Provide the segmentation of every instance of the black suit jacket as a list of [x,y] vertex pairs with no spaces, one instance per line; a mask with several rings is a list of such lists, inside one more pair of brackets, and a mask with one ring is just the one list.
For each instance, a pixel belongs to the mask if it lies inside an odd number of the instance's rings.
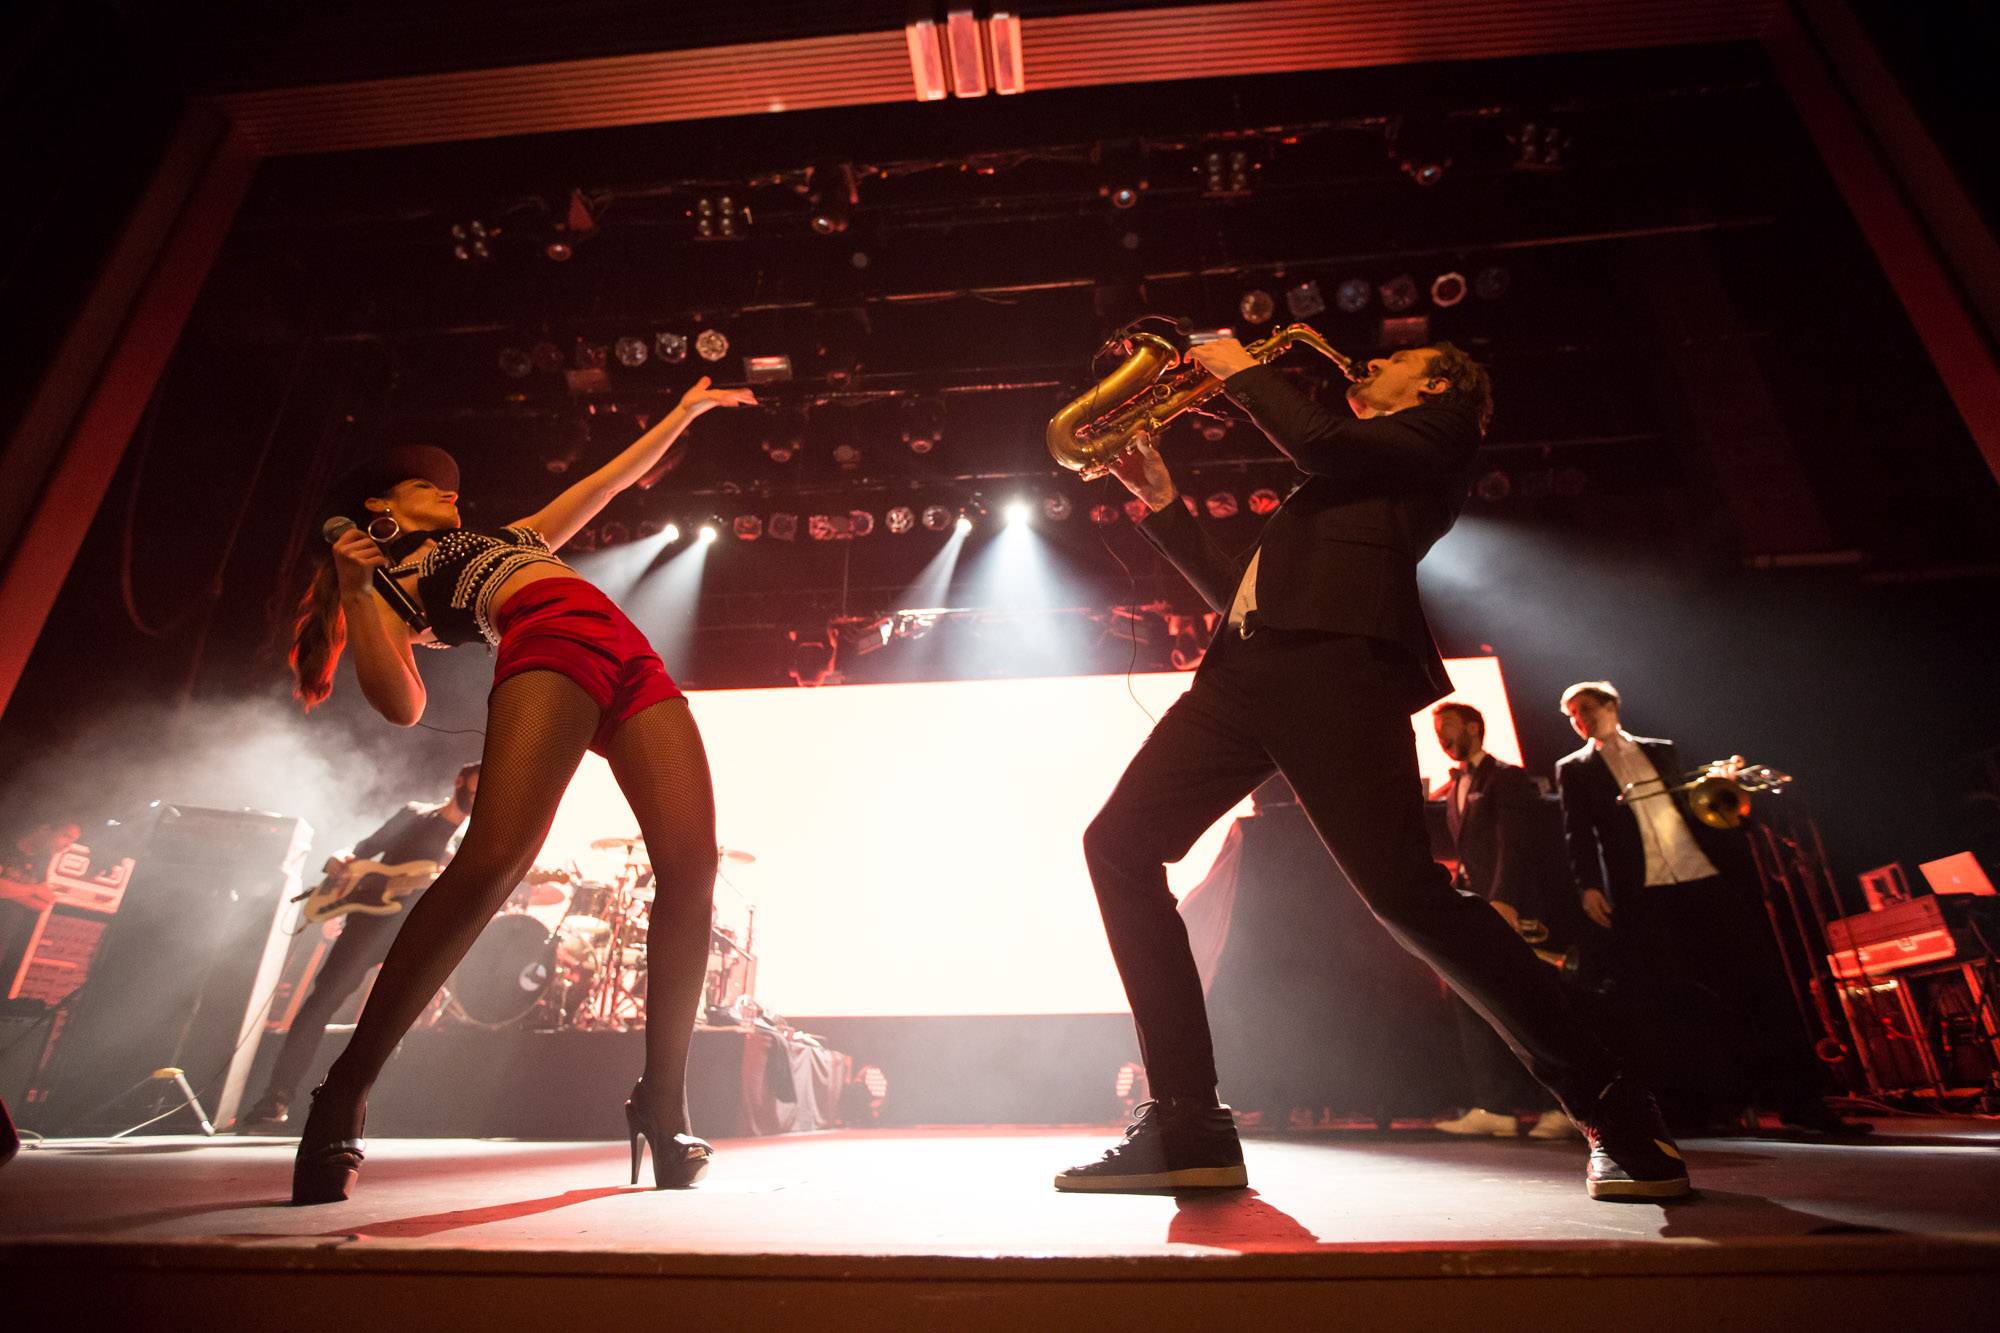
[[[1451,686],[1419,601],[1416,565],[1451,527],[1463,506],[1479,441],[1478,423],[1469,409],[1429,401],[1386,417],[1358,419],[1344,408],[1325,409],[1290,384],[1275,368],[1260,366],[1229,376],[1224,389],[1306,476],[1267,523],[1259,539],[1258,623],[1269,627],[1353,634],[1401,644],[1412,666],[1407,705],[1412,712],[1450,692]],[[1180,502],[1146,518],[1140,528],[1213,607],[1226,615],[1251,553],[1227,556]]]
[[[1643,888],[1645,877],[1644,847],[1634,809],[1618,802],[1619,783],[1597,747],[1588,743],[1557,762],[1556,773],[1572,879],[1577,891],[1594,887],[1606,889],[1615,903],[1620,893]],[[1742,840],[1709,828],[1691,817],[1683,795],[1676,794],[1671,797],[1704,854],[1725,875],[1745,870]],[[1633,737],[1664,781],[1677,784],[1683,772],[1673,742],[1655,738]]]
[[[1525,770],[1487,755],[1470,775],[1454,778],[1442,794],[1463,886],[1489,901],[1501,901],[1521,912],[1533,914],[1538,885],[1537,848],[1537,821],[1543,810],[1540,790]],[[1469,783],[1464,812],[1458,814],[1456,785],[1462,780]]]

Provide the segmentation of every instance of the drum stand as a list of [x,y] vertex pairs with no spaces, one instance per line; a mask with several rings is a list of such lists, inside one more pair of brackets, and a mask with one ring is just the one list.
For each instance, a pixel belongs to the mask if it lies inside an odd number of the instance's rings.
[[629,929],[637,915],[637,887],[641,869],[637,863],[628,862],[619,876],[606,951],[596,989],[588,1010],[593,1025],[625,1030],[644,1015],[644,995],[626,985],[624,956],[628,947]]

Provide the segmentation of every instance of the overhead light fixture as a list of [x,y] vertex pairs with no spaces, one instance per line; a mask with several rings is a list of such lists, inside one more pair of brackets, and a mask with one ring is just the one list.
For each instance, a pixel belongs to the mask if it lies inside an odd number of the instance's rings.
[[980,22],[972,9],[954,9],[947,14],[945,31],[952,87],[958,97],[975,97],[985,95],[989,87]]
[[712,544],[719,539],[719,527],[717,521],[710,521],[702,524],[698,531],[698,539],[701,544],[706,545]]
[[941,532],[952,526],[954,516],[950,509],[940,504],[933,504],[925,507],[921,514],[922,525],[928,531]]
[[1479,269],[1473,279],[1473,294],[1483,300],[1496,300],[1506,295],[1511,285],[1511,275],[1508,269],[1499,265],[1486,265]]
[[676,332],[662,331],[656,333],[654,341],[654,353],[662,362],[678,364],[685,361],[688,352],[689,342],[686,335]]
[[743,366],[746,380],[753,385],[789,382],[793,377],[792,364],[788,355],[748,356],[743,358]]
[[650,349],[645,339],[628,335],[617,338],[614,345],[614,353],[619,363],[629,368],[634,368],[644,365],[649,358]]
[[551,261],[561,263],[572,259],[575,251],[569,241],[558,238],[549,241],[544,248],[545,257]]
[[950,89],[938,24],[930,19],[905,23],[906,44],[911,64],[916,98],[921,101],[938,101],[948,96]]
[[1134,208],[1149,186],[1145,171],[1144,150],[1135,140],[1121,140],[1099,144],[1096,153],[1102,173],[1098,195],[1108,201],[1114,209],[1127,210]]
[[1495,469],[1483,475],[1475,485],[1474,492],[1481,500],[1490,503],[1495,503],[1505,500],[1513,492],[1512,480],[1506,472]]
[[528,350],[510,345],[501,349],[497,357],[497,363],[500,369],[507,377],[515,379],[525,378],[534,371],[534,361]]
[[1026,87],[1022,49],[1020,17],[1014,14],[996,10],[985,24],[993,78],[993,91],[1004,96],[1024,92]]
[[1043,516],[1050,521],[1059,523],[1069,521],[1074,511],[1072,501],[1068,495],[1061,493],[1054,493],[1044,497],[1042,503]]
[[680,540],[683,534],[681,529],[677,523],[668,520],[662,527],[660,531],[664,544],[670,545]]
[[465,263],[489,261],[492,257],[489,240],[497,238],[502,230],[497,226],[490,228],[480,219],[472,219],[467,222],[452,225],[449,231],[454,242],[452,254],[457,261]]
[[752,514],[737,515],[731,522],[732,534],[738,539],[744,541],[753,541],[760,538],[764,531],[764,521],[760,516]]
[[704,360],[712,363],[721,361],[729,352],[730,342],[726,335],[718,330],[711,328],[700,332],[693,341],[697,354]]
[[1113,504],[1100,502],[1092,505],[1089,514],[1091,521],[1100,526],[1111,526],[1118,522],[1120,515],[1119,507]]
[[1306,280],[1287,289],[1284,296],[1287,308],[1294,319],[1307,319],[1324,312],[1327,307],[1316,281]]
[[1026,500],[1016,499],[1006,503],[1003,512],[1005,520],[1010,526],[1026,525],[1032,514],[1032,509]]
[[843,441],[831,450],[831,455],[837,466],[844,470],[851,470],[859,466],[862,458],[862,452],[858,447],[850,442]]
[[1205,507],[1210,517],[1219,520],[1235,516],[1238,511],[1238,501],[1234,494],[1228,491],[1219,491],[1208,496],[1204,502]]
[[1266,487],[1253,489],[1245,499],[1251,514],[1263,516],[1273,513],[1282,505],[1282,499],[1276,490]]
[[830,236],[846,232],[850,224],[852,210],[858,205],[858,186],[852,163],[834,160],[813,165],[809,170],[807,187],[813,207],[809,220],[810,229],[817,235]]
[[1145,501],[1135,497],[1123,503],[1123,511],[1129,520],[1136,525],[1144,521],[1151,511]]
[[1219,145],[1210,147],[1204,158],[1204,196],[1211,198],[1241,197],[1250,193],[1250,175],[1254,165],[1249,152],[1241,146],[1224,147]]
[[1514,153],[1512,165],[1515,170],[1542,172],[1561,170],[1569,143],[1568,136],[1559,126],[1528,120],[1507,136],[1507,140]]
[[1419,292],[1414,279],[1407,274],[1401,274],[1380,285],[1379,294],[1384,309],[1392,314],[1400,314],[1413,308],[1417,303]]
[[1243,293],[1239,301],[1239,312],[1244,321],[1253,325],[1261,325],[1267,323],[1274,317],[1276,308],[1275,300],[1267,290],[1254,289]]
[[934,399],[908,398],[903,401],[899,408],[902,441],[912,453],[927,454],[937,446],[941,438],[942,404]]
[[786,512],[773,512],[767,520],[765,527],[766,535],[774,540],[789,542],[795,540],[798,530],[799,519],[797,514]]
[[1463,302],[1468,292],[1468,284],[1464,275],[1456,271],[1448,271],[1435,277],[1430,287],[1430,296],[1433,304],[1440,308],[1449,308]]
[[974,528],[974,521],[968,514],[960,513],[956,518],[953,525],[956,532],[963,534],[969,533]]
[[848,517],[851,535],[855,538],[864,538],[872,534],[875,527],[875,518],[871,512],[857,509],[850,511]]
[[1420,347],[1429,343],[1431,330],[1428,316],[1423,314],[1384,318],[1380,324],[1379,339],[1382,346],[1392,348]]
[[900,505],[890,508],[885,514],[884,519],[887,530],[894,535],[906,535],[916,528],[918,520],[914,509],[906,505]]
[[1373,294],[1373,287],[1366,278],[1351,277],[1342,281],[1336,289],[1335,305],[1341,312],[1349,314],[1358,313],[1366,308]]
[[748,228],[750,217],[747,208],[740,210],[733,194],[723,193],[716,195],[702,195],[697,197],[694,212],[697,238],[707,240],[736,240]]

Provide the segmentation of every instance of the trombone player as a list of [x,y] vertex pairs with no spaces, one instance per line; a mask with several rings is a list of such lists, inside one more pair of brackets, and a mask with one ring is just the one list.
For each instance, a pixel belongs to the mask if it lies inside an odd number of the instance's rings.
[[[1744,1091],[1764,1096],[1786,1126],[1831,1135],[1866,1134],[1873,1126],[1840,1118],[1822,1100],[1820,1071],[1791,1001],[1779,985],[1780,968],[1743,839],[1690,820],[1674,745],[1670,741],[1634,736],[1620,725],[1621,694],[1609,680],[1574,683],[1561,694],[1560,706],[1584,745],[1556,763],[1556,773],[1572,876],[1585,914],[1611,932],[1613,963],[1621,983],[1633,1049],[1650,1051],[1662,1067],[1678,1052],[1694,1086],[1673,1090],[1675,1118],[1699,1126],[1719,1116],[1723,1099],[1715,1085],[1721,1067],[1734,1063]],[[1697,985],[1719,999],[1738,1038],[1733,1051],[1709,1051],[1679,1033],[1676,1015],[1687,1006],[1669,999],[1670,989],[1684,997]]]
[[1276,769],[1289,779],[1316,830],[1375,915],[1489,1021],[1585,1132],[1592,1149],[1585,1183],[1593,1198],[1667,1198],[1686,1193],[1689,1177],[1648,1093],[1626,1076],[1569,1011],[1557,978],[1483,901],[1456,892],[1430,854],[1411,715],[1451,689],[1418,600],[1416,565],[1459,516],[1492,403],[1485,369],[1448,342],[1374,359],[1347,389],[1345,411],[1321,406],[1231,338],[1196,346],[1190,355],[1304,475],[1243,560],[1225,555],[1182,503],[1165,462],[1144,437],[1109,460],[1109,470],[1152,511],[1140,527],[1223,619],[1189,691],[1164,714],[1085,833],[1084,849],[1112,952],[1129,997],[1154,1098],[1102,1159],[1059,1174],[1059,1190],[1107,1190],[1241,1186],[1248,1182],[1230,1110],[1218,1102],[1211,1038],[1195,963],[1163,871],[1210,825]]

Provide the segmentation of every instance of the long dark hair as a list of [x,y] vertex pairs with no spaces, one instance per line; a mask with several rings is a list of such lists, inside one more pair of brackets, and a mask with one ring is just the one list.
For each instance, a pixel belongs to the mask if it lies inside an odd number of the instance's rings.
[[335,670],[347,637],[347,626],[341,600],[338,578],[330,552],[317,557],[307,587],[297,603],[292,646],[287,657],[294,676],[294,694],[308,713],[330,695]]

